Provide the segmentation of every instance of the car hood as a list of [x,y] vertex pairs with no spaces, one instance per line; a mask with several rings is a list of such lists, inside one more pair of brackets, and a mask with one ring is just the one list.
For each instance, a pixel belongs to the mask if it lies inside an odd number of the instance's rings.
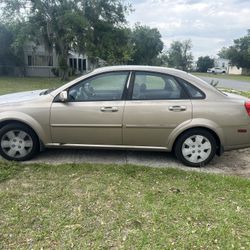
[[41,93],[45,90],[34,90],[36,91],[31,91],[21,92],[9,94],[4,95],[0,96],[0,104],[4,104],[15,103],[23,102],[32,101],[36,99],[41,96],[40,93]]

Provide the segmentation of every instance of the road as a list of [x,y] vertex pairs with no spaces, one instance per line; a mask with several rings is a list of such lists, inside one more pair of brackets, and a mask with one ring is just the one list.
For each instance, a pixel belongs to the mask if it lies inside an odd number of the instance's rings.
[[202,79],[209,83],[213,80],[216,82],[218,81],[219,83],[217,86],[221,87],[230,88],[242,91],[250,91],[250,82],[238,81],[225,79],[219,78],[198,76]]

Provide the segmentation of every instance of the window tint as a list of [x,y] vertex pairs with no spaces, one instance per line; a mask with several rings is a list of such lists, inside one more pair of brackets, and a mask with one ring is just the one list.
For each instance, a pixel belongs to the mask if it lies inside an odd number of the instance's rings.
[[76,102],[83,101],[95,101],[108,100],[106,101],[113,100],[121,100],[123,92],[128,76],[128,72],[119,72],[115,73],[108,73],[97,76],[81,82],[75,85],[69,89],[69,97],[70,101]]
[[177,99],[181,99],[186,98],[185,92],[177,81],[173,77],[166,75],[154,73],[142,72],[138,72],[135,76],[133,92],[132,97],[133,100],[150,100]]
[[191,99],[203,99],[205,97],[203,92],[201,91],[196,87],[182,79],[178,78],[178,79],[185,87],[188,92],[189,95]]

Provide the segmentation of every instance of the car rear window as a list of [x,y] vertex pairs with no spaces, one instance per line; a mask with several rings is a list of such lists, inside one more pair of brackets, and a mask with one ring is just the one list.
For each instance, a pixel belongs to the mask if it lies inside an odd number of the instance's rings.
[[178,78],[178,82],[179,80],[183,86],[184,85],[185,88],[189,95],[191,99],[203,99],[205,98],[205,94],[199,89],[190,83],[180,78]]

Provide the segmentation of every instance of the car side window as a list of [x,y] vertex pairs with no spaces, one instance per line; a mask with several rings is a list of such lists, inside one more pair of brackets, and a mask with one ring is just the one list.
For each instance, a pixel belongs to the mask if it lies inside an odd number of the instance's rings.
[[104,101],[121,100],[126,82],[128,77],[128,72],[116,72],[112,73],[105,73],[80,82],[69,89],[69,101],[73,102],[94,101]]
[[183,84],[187,91],[191,99],[201,99],[205,98],[205,94],[203,92],[193,85],[184,80],[180,78],[177,79]]
[[181,86],[175,79],[174,77],[167,75],[155,73],[145,72],[137,72],[135,75],[133,91],[132,96],[132,100],[153,100],[176,99],[182,99],[187,98],[186,94],[184,90]]

